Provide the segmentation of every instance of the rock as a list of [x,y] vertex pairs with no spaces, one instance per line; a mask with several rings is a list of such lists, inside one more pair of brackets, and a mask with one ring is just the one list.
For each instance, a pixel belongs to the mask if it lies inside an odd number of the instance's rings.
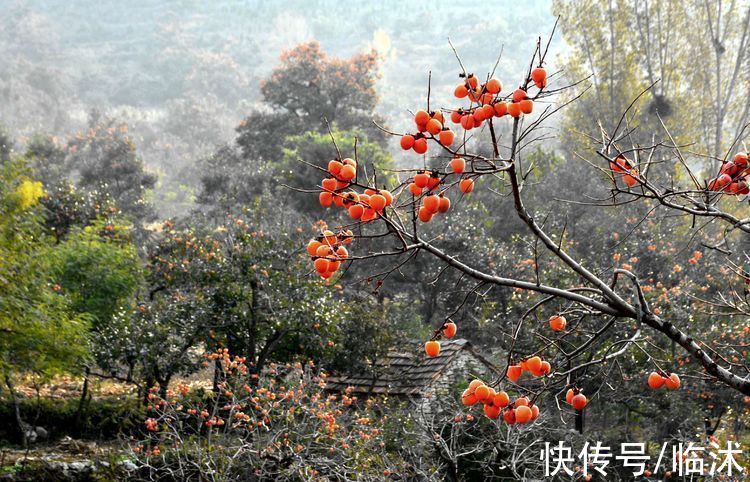
[[136,470],[139,468],[130,460],[124,460],[119,463],[119,464],[123,469],[129,472],[131,472]]
[[43,440],[48,438],[48,432],[45,428],[40,426],[36,426],[35,428],[34,426],[34,431],[38,437],[38,438]]

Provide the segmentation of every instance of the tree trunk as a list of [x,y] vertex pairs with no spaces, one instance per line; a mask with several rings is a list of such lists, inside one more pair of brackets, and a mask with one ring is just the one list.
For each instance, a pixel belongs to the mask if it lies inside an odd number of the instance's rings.
[[86,365],[85,371],[83,387],[76,414],[76,426],[80,426],[84,408],[86,403],[86,399],[88,394],[89,381],[90,367]]
[[24,449],[28,448],[28,443],[25,426],[26,426],[22,418],[20,409],[20,405],[17,394],[14,387],[9,375],[6,374],[5,378],[6,386],[8,387],[10,394],[14,407],[14,411],[16,423],[18,428],[21,435],[22,446]]

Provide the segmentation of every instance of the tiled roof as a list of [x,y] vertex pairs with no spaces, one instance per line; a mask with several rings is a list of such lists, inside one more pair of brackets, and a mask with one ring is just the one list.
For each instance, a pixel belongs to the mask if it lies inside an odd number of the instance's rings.
[[347,376],[329,377],[326,389],[333,391],[342,391],[349,387],[353,387],[353,391],[358,393],[402,395],[418,396],[428,387],[438,380],[444,371],[462,350],[468,350],[484,364],[491,367],[491,364],[482,357],[476,354],[467,340],[463,339],[441,341],[441,349],[439,355],[433,358],[427,357],[423,352],[422,342],[411,344],[409,351],[397,350],[390,351],[385,359],[375,361],[377,375],[369,373],[352,374]]

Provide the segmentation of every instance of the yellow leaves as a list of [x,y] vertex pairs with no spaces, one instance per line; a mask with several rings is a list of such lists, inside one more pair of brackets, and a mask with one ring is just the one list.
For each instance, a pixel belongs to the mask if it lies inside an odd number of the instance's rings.
[[25,210],[35,205],[44,194],[44,190],[41,182],[28,180],[21,181],[21,184],[16,188],[15,193],[18,205],[20,210]]

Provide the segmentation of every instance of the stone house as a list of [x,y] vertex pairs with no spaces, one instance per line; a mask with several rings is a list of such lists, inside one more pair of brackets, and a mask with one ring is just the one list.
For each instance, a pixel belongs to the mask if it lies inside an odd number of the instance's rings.
[[384,359],[375,361],[372,373],[353,373],[328,379],[327,390],[334,392],[341,392],[351,387],[354,394],[361,398],[383,394],[408,400],[412,402],[415,409],[425,414],[434,413],[436,405],[443,399],[458,396],[458,387],[466,385],[473,377],[481,377],[486,380],[496,376],[497,368],[465,339],[441,340],[441,351],[437,357],[429,358],[424,353],[423,342],[414,342],[390,351]]

